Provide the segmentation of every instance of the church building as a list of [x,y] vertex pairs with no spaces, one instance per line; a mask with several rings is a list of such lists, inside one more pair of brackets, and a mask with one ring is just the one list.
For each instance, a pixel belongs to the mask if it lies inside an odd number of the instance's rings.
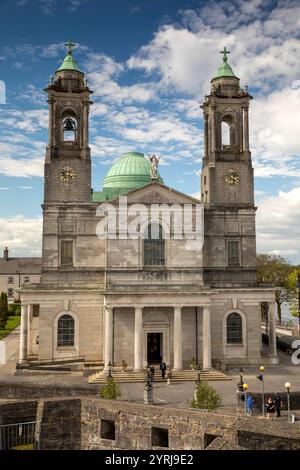
[[[277,362],[274,302],[275,288],[259,285],[256,279],[256,239],[253,170],[249,145],[249,105],[252,98],[247,89],[242,88],[228,61],[226,48],[222,51],[223,59],[218,71],[211,81],[211,88],[202,105],[204,117],[204,150],[201,180],[201,201],[168,186],[168,181],[162,179],[157,169],[158,159],[153,155],[150,160],[141,153],[128,151],[115,161],[104,179],[102,191],[92,191],[91,172],[92,163],[89,144],[89,111],[92,91],[73,56],[72,44],[68,43],[66,57],[45,90],[48,96],[49,110],[49,134],[45,160],[44,183],[42,266],[40,283],[23,285],[20,291],[22,307],[20,347],[20,364],[34,360],[83,357],[85,361],[103,363],[105,371],[111,364],[120,365],[124,360],[134,371],[142,371],[149,363],[156,364],[162,359],[175,370],[189,368],[193,357],[202,369],[208,369],[228,365],[241,365]],[[171,208],[169,221],[158,210],[156,216],[146,217],[137,225],[144,236],[128,237],[126,231],[139,210],[147,213],[152,207]],[[194,230],[198,218],[202,224],[202,239],[192,241],[181,233],[183,229],[176,221],[176,214],[184,214],[187,207]],[[262,352],[260,307],[262,302],[269,302],[269,350]],[[117,219],[109,225],[106,236],[98,234],[105,208]]]

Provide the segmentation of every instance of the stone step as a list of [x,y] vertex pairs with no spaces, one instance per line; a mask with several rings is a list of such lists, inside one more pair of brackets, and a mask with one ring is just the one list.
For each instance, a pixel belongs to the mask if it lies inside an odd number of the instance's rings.
[[[138,382],[145,382],[146,378],[146,371],[142,372],[136,372],[129,370],[124,372],[115,370],[113,370],[112,375],[115,381],[119,383]],[[199,371],[184,370],[182,371],[172,371],[171,382],[187,381],[197,381]],[[218,371],[212,370],[207,371],[200,371],[200,380],[210,381],[231,380],[231,378],[222,373]],[[106,382],[107,372],[102,371],[89,376],[89,383],[98,384],[103,384]],[[154,382],[166,382],[166,378],[162,378],[160,373],[157,370],[154,375]]]

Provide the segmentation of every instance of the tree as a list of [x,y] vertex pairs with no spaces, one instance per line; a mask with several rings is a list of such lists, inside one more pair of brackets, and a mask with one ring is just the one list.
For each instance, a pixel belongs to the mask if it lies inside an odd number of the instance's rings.
[[3,291],[0,296],[0,329],[5,329],[6,323],[7,323],[8,315],[8,314],[7,296]]
[[[294,268],[286,259],[278,255],[258,254],[257,257],[257,282],[273,284],[276,289],[275,296],[275,301],[277,305],[277,310],[279,322],[281,323],[281,314],[282,304],[285,302],[290,302],[293,296],[293,291],[290,284],[289,279],[290,274],[293,272]],[[266,316],[266,308],[262,303],[262,314]]]
[[121,392],[120,387],[114,380],[113,377],[107,377],[106,380],[106,384],[100,388],[100,394],[101,398],[110,399],[116,399],[121,396]]
[[194,396],[191,405],[194,408],[205,409],[211,411],[213,411],[222,405],[222,399],[216,390],[205,381],[201,381],[197,386],[194,392]]
[[298,317],[299,315],[299,302],[297,289],[298,275],[299,271],[300,273],[300,268],[298,267],[289,275],[288,282],[290,287],[291,293],[291,299],[289,303],[290,310],[293,316]]

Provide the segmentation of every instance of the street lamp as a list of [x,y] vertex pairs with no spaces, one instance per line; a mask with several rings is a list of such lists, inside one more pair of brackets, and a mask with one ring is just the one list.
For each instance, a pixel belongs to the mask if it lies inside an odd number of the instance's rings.
[[287,398],[288,414],[288,422],[291,422],[290,409],[290,393],[291,383],[287,382],[285,383],[285,387],[287,391]]
[[257,377],[262,383],[262,415],[264,418],[265,414],[265,400],[264,383],[264,370],[265,370],[264,366],[260,366],[260,373]]
[[107,378],[110,379],[112,378],[112,366],[111,362],[109,362],[108,367],[108,373]]
[[244,391],[243,387],[244,383],[243,380],[244,372],[242,368],[239,370],[240,380],[238,384],[237,382],[237,389],[236,393],[237,397],[237,407],[236,412],[238,416],[239,413],[239,399],[243,400],[244,398]]
[[299,329],[298,331],[299,337],[300,335],[300,271],[298,271],[297,278],[297,283],[296,287],[298,295],[298,323],[299,321],[298,328]]
[[244,393],[245,399],[245,416],[247,416],[247,394],[248,384],[244,383],[243,386]]

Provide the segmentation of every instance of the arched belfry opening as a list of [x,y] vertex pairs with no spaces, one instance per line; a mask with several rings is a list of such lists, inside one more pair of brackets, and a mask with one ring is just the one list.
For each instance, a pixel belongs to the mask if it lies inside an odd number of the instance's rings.
[[71,109],[65,109],[62,114],[61,119],[61,130],[62,142],[65,143],[76,143],[77,139],[78,131],[78,120],[75,112]]
[[236,141],[235,136],[236,129],[234,117],[230,115],[226,115],[222,117],[221,126],[221,149],[224,151],[230,150],[234,150]]

